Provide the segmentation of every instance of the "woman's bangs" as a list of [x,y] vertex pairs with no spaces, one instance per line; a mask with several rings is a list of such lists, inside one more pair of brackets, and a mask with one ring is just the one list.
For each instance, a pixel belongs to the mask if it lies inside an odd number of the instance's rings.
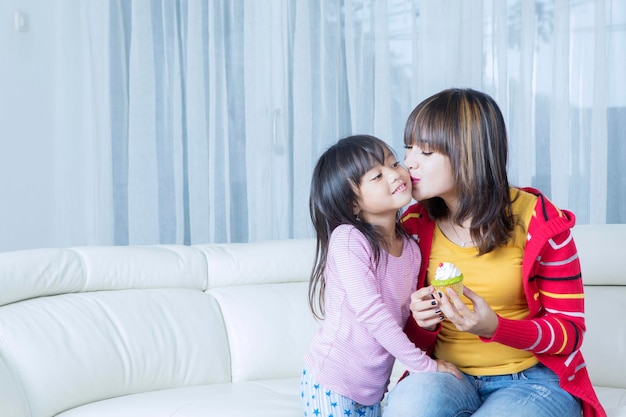
[[448,154],[449,144],[447,138],[446,130],[439,126],[431,122],[429,123],[421,123],[420,131],[415,144],[420,148],[426,151]]
[[411,122],[407,126],[405,133],[405,145],[410,146],[416,146],[425,151],[433,151],[447,154],[446,150],[450,147],[447,138],[447,132],[440,114],[433,103],[428,103],[416,109],[416,113],[414,118],[410,118]]

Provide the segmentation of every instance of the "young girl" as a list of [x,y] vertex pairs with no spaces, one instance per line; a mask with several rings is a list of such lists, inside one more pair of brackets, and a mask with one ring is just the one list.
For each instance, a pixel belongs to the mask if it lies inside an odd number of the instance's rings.
[[435,371],[448,372],[460,377],[459,370],[446,362],[433,360],[411,343],[402,330],[410,312],[410,295],[415,290],[421,257],[417,244],[405,235],[397,222],[399,210],[411,201],[411,182],[408,173],[397,161],[392,151],[383,141],[371,136],[359,135],[340,140],[320,157],[313,174],[310,198],[310,212],[317,236],[316,259],[309,286],[309,301],[314,315],[323,321],[305,358],[305,366],[301,380],[301,396],[305,416],[381,416],[381,401],[389,381],[395,357],[412,372]]

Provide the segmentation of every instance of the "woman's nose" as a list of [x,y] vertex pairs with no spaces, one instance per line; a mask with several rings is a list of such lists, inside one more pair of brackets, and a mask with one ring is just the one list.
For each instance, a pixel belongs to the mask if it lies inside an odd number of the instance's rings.
[[415,150],[416,149],[407,149],[405,153],[404,164],[406,168],[410,170],[412,169],[416,169],[418,166],[417,159],[414,154]]

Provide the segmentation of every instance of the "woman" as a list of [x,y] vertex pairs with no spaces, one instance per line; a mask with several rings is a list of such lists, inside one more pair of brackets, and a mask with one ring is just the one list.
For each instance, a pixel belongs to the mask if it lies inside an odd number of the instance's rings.
[[[464,373],[460,380],[443,373],[410,373],[391,391],[385,417],[471,416],[578,417],[605,416],[590,382],[580,350],[585,330],[583,292],[578,256],[570,231],[575,223],[574,214],[560,210],[538,191],[530,188],[520,189],[509,186],[506,170],[508,152],[506,128],[501,112],[491,96],[469,89],[451,89],[440,92],[420,103],[409,116],[405,131],[405,164],[411,175],[413,187],[412,196],[417,202],[403,214],[403,227],[418,239],[423,256],[417,292],[412,295],[411,312],[406,331],[412,341],[435,357],[453,363]],[[438,292],[430,284],[439,262],[452,262],[464,275],[464,297],[459,297],[454,291]]]

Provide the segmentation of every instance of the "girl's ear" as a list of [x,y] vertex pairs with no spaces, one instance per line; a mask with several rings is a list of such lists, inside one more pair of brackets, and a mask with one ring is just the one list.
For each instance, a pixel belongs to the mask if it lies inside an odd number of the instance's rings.
[[360,209],[357,203],[355,203],[357,202],[353,203],[353,208],[352,210],[354,215],[357,216],[359,214],[360,210]]

